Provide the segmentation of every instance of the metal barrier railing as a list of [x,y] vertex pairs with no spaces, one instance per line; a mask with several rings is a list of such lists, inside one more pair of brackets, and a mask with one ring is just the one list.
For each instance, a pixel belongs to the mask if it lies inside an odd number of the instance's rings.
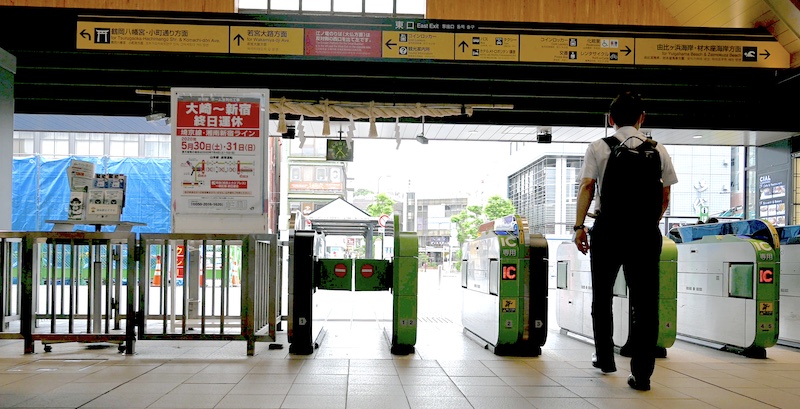
[[247,355],[254,355],[255,341],[274,341],[278,319],[279,269],[276,269],[277,241],[275,235],[189,234],[141,234],[140,239],[144,257],[139,278],[139,339],[224,340],[247,340]]
[[0,339],[16,339],[23,338],[20,328],[22,297],[22,287],[20,283],[20,263],[22,247],[22,234],[11,232],[0,232]]
[[127,311],[133,311],[134,288],[129,285],[123,299],[122,286],[136,277],[136,261],[131,252],[136,246],[135,234],[130,233],[46,232],[21,233],[22,243],[18,260],[20,301],[20,335],[25,339],[24,348],[26,353],[34,353],[34,341],[39,340],[47,352],[52,348],[51,344],[66,342],[117,343],[121,350],[133,354],[134,329],[132,320],[126,320],[126,329],[119,327]]
[[24,353],[33,353],[35,340],[41,341],[47,353],[55,343],[65,342],[116,343],[121,350],[133,355],[135,339],[247,340],[247,355],[254,355],[256,341],[274,341],[281,321],[281,271],[277,237],[273,235],[142,234],[137,241],[135,233],[57,232],[0,232],[0,338],[24,339]]

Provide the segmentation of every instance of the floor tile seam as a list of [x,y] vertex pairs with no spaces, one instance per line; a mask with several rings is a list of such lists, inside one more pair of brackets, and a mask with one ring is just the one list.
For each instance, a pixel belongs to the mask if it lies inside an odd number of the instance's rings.
[[[129,380],[124,382],[109,390],[97,396],[79,407],[83,407],[100,398],[130,383],[136,383],[132,381],[151,373],[164,364],[164,362],[139,375]],[[177,389],[179,386],[184,384],[184,382],[181,382],[171,389],[161,394],[162,397]]]
[[[736,391],[742,387],[738,386],[731,386],[733,387],[716,385],[695,376],[693,376],[673,368],[669,368],[674,372],[681,374],[697,382],[704,384],[708,387],[720,389],[734,394],[740,397],[756,402],[769,406],[777,407],[769,403],[758,399],[756,399],[738,392]],[[713,403],[703,399],[689,396],[692,398],[716,407]],[[779,388],[775,388],[768,385],[763,386],[767,388],[779,390]],[[737,378],[745,381],[752,382],[752,380],[736,377]],[[686,387],[689,388],[702,388],[702,386],[697,386],[695,387]]]
[[[237,394],[232,392],[235,388],[235,386],[228,391],[229,392],[224,393],[222,397],[218,403],[214,405],[215,409],[226,397],[230,396],[233,398],[240,396],[249,396],[253,397],[260,396],[283,396],[281,403],[278,407],[282,409],[284,402],[285,404],[287,399],[289,395],[288,390],[286,394],[270,394],[266,395],[256,394]],[[311,395],[294,395],[297,396],[313,396]]]
[[[688,373],[674,369],[670,369],[674,372],[678,373],[687,377],[695,381],[703,384],[709,387],[713,387],[723,389],[737,394],[738,395],[745,396],[736,392],[735,388],[739,388],[739,386],[722,386],[714,384],[702,378],[688,374]],[[727,374],[735,378],[747,382],[753,382],[751,379],[739,377],[731,374]],[[772,389],[777,389],[768,385],[762,385]],[[703,386],[697,386],[694,388],[698,388]],[[655,380],[653,381],[657,383],[659,381]]]

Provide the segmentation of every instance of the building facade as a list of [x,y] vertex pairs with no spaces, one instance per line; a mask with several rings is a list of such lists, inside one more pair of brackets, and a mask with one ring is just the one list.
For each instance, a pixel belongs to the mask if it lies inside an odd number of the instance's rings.
[[[694,223],[702,216],[722,215],[726,217],[737,217],[730,209],[741,208],[743,201],[743,149],[736,147],[692,146],[667,146],[680,182],[672,187],[670,205],[665,216],[666,223]],[[575,218],[580,174],[584,155],[573,153],[545,153],[510,174],[508,178],[508,197],[516,207],[519,214],[527,218],[532,232],[559,237],[571,236]],[[636,217],[635,195],[631,197],[631,219]]]

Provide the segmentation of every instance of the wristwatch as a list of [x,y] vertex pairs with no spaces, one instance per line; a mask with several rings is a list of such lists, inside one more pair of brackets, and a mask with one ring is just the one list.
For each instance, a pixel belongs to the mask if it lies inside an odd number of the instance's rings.
[[576,233],[579,230],[585,229],[586,226],[582,224],[581,225],[577,225],[573,227],[573,229]]

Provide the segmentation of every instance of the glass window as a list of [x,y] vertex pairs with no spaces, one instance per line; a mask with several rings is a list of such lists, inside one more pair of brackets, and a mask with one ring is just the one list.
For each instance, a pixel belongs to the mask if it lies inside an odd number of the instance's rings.
[[746,181],[747,191],[745,201],[747,208],[745,218],[752,219],[756,218],[756,213],[758,200],[757,199],[758,186],[755,169],[750,169],[746,171]]
[[69,142],[69,133],[42,132],[41,134],[40,149],[40,154],[44,156],[62,157],[66,157],[70,155]]
[[[327,138],[313,138],[307,137],[302,148],[301,149],[299,139],[290,140],[290,156],[297,157],[320,157],[324,158],[326,156],[327,144]],[[284,140],[285,143],[288,140]]]
[[75,141],[75,155],[82,156],[104,156],[104,143],[105,139],[104,134],[86,133],[77,133],[73,134]]
[[365,13],[377,13],[392,14],[394,11],[394,0],[366,0],[365,5]]
[[144,156],[152,158],[168,158],[171,156],[170,149],[170,135],[144,135]]
[[302,0],[302,11],[320,11],[331,12],[331,0]]
[[270,8],[274,10],[291,10],[298,11],[300,8],[299,4],[299,0],[271,0],[270,4]]
[[14,132],[12,151],[14,155],[23,156],[33,155],[36,153],[34,149],[35,133],[31,132]]
[[[333,12],[340,12],[363,13],[363,4],[362,0],[333,0]],[[367,0],[368,4],[371,0]]]
[[239,9],[258,9],[263,10],[268,8],[268,0],[239,0]]
[[425,15],[426,11],[426,0],[396,0],[396,10],[398,14],[410,14]]
[[113,134],[109,136],[109,155],[113,157],[135,157],[139,156],[139,135],[125,135]]

